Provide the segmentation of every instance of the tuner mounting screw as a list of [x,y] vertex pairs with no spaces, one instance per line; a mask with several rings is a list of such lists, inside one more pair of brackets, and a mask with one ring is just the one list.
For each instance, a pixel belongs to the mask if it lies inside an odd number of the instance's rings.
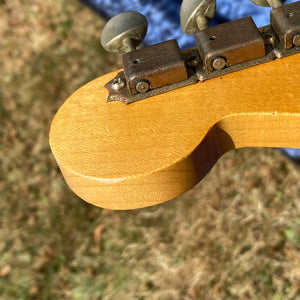
[[267,43],[270,44],[274,44],[275,43],[275,39],[273,35],[268,35],[267,38]]
[[266,43],[269,44],[274,44],[275,42],[275,38],[273,33],[270,27],[266,27],[264,30],[264,38]]
[[295,34],[293,38],[293,44],[296,46],[300,46],[300,34]]
[[145,93],[145,92],[149,91],[150,87],[150,86],[149,82],[148,82],[144,80],[143,80],[141,81],[140,81],[137,83],[135,89],[136,87],[137,92],[141,93]]
[[113,90],[117,91],[121,89],[126,86],[125,80],[119,77],[118,78],[114,78],[111,83],[111,86]]
[[200,62],[198,57],[193,56],[188,60],[187,61],[188,66],[192,67],[196,67],[198,66]]
[[215,70],[219,70],[223,69],[226,65],[226,62],[224,58],[220,57],[216,58],[215,58],[212,63],[212,65]]

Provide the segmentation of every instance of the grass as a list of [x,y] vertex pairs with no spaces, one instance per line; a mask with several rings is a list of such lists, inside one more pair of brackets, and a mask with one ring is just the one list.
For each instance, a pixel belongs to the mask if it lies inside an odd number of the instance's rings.
[[103,51],[98,44],[104,21],[76,1],[58,0],[47,1],[35,0],[25,3],[16,0],[0,1],[0,32],[1,36],[0,61],[2,79],[0,88],[0,299],[139,299],[185,300],[196,299],[300,299],[300,169],[275,149],[240,149],[226,154],[201,183],[181,197],[159,206],[133,211],[122,212],[105,210],[91,206],[78,198],[67,187],[51,154],[48,143],[49,125],[56,111],[69,94],[86,82],[119,66],[119,60]]

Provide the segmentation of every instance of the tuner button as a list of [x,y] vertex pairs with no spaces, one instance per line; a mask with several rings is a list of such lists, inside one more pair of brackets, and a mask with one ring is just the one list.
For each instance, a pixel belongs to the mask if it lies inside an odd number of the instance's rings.
[[275,8],[282,6],[282,2],[286,1],[284,0],[249,0],[256,4],[260,6],[266,7],[270,7]]
[[180,18],[182,30],[187,34],[194,34],[204,29],[208,28],[211,21],[215,14],[216,10],[216,0],[184,0],[182,3],[180,13]]
[[148,25],[147,19],[141,14],[137,12],[133,11],[126,11],[128,12],[123,12],[115,16],[109,20],[103,29],[101,37],[101,44],[105,50],[115,53],[125,53],[133,51],[143,40],[146,34]]

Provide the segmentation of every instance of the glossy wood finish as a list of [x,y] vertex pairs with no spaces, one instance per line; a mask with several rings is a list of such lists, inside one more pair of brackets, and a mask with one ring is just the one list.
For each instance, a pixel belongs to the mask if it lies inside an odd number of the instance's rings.
[[118,102],[106,103],[107,92],[103,85],[115,76],[116,72],[101,77],[85,85],[68,98],[56,114],[50,129],[50,143],[52,151],[69,186],[81,198],[95,205],[112,209],[132,209],[154,205],[171,199],[181,194],[199,182],[209,171],[220,156],[231,149],[242,147],[300,147],[300,54],[292,56],[247,69],[176,90],[128,105]]

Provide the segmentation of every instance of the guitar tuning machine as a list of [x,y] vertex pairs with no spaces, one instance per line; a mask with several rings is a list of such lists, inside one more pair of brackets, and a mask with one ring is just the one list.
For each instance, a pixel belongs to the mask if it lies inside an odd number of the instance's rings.
[[[127,11],[119,14],[110,19],[105,26],[102,32],[101,39],[101,44],[105,50],[109,52],[122,54],[129,53],[136,50],[136,48],[143,40],[147,32],[148,24],[147,19],[141,14],[137,12],[133,11]],[[111,85],[112,90],[117,91],[122,90],[126,85],[126,81],[124,76],[118,76],[112,80]],[[136,87],[138,91],[148,90],[147,86],[148,82],[139,82]]]
[[[273,9],[271,12],[270,16],[272,28],[280,40],[285,49],[289,49],[293,46],[300,46],[300,29],[299,22],[300,24],[299,8],[298,6],[298,10],[295,4],[295,10],[290,11],[290,7],[294,5],[292,3],[288,6],[283,6],[283,2],[286,0],[249,0],[260,6],[267,7],[272,7]],[[289,7],[288,9],[285,8]]]
[[290,4],[281,6],[276,8],[271,11],[270,16],[271,26],[279,40],[284,49],[290,49],[294,46],[300,46],[300,2],[295,2]]
[[[101,44],[107,51],[122,54],[123,67],[124,71],[119,73],[113,80],[109,82],[106,86],[110,93],[108,101],[119,100],[128,103],[128,99],[135,95],[135,99],[144,98],[145,93],[155,90],[155,92],[159,89],[170,84],[180,82],[187,80],[189,76],[185,61],[176,40],[171,40],[147,47],[136,49],[145,37],[147,29],[147,21],[145,17],[137,12],[130,11],[121,13],[109,20],[103,30],[101,38]],[[194,82],[196,82],[196,75],[194,78]],[[191,84],[190,79],[187,84]]]
[[136,49],[146,35],[148,23],[144,16],[136,12],[124,12],[110,19],[102,31],[101,44],[106,50],[122,54],[123,70],[104,86],[109,90],[108,102],[117,100],[127,104],[170,91],[181,87],[243,69],[300,52],[300,1],[283,5],[284,0],[250,0],[256,4],[262,6],[268,6],[272,7],[270,15],[270,24],[258,29],[251,17],[247,17],[211,27],[209,25],[216,12],[216,0],[183,0],[180,12],[180,18],[182,29],[186,34],[195,34],[196,47],[186,51],[181,51],[176,40],[170,40],[153,45]]
[[[199,32],[208,28],[215,14],[216,10],[216,0],[184,0],[181,5],[180,16],[181,25],[183,32],[190,35],[195,34]],[[226,63],[225,59],[222,57],[216,57],[212,63],[214,69],[217,70],[225,68]]]

